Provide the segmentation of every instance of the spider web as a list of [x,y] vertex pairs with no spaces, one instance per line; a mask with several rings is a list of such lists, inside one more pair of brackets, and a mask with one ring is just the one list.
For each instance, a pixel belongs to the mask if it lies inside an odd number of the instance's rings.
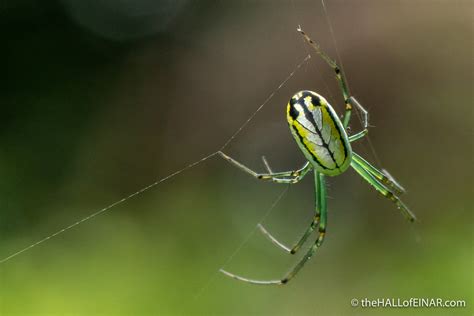
[[[329,30],[335,49],[337,57],[337,61],[340,65],[342,71],[345,73],[343,62],[339,51],[336,39],[332,21],[331,20],[324,0],[321,0],[321,3]],[[376,162],[376,165],[381,166],[381,162],[376,152],[372,142],[369,135],[366,135],[365,138],[372,154]],[[359,109],[355,108],[355,112],[360,123],[362,124],[363,120],[359,111]],[[350,88],[349,83],[346,79],[347,88],[350,94]],[[325,86],[327,84],[324,82]]]
[[[182,168],[164,177],[158,179],[154,182],[122,198],[87,216],[82,218],[67,226],[21,249],[0,260],[0,264],[2,264],[29,250],[54,238],[77,226],[113,209],[119,205],[137,196],[182,173],[201,164],[217,155],[221,151],[225,149],[247,126],[254,118],[274,96],[294,75],[311,57],[309,53],[286,77],[268,96],[256,109],[248,118],[216,151],[210,153],[203,157],[188,164]],[[272,210],[276,203],[269,209],[268,213]],[[283,194],[277,199],[279,200]]]

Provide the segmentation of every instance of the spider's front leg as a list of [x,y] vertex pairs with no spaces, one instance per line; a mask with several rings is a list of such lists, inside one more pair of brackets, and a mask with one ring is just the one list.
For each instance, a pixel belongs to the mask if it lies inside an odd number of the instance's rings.
[[[267,181],[271,181],[275,183],[289,184],[293,184],[299,182],[312,168],[309,162],[306,162],[304,166],[298,170],[290,171],[279,172],[259,173],[256,172],[225,154],[221,150],[217,153],[223,158],[238,168],[252,176],[257,179]],[[266,162],[266,167],[269,172],[271,170]]]
[[362,114],[363,115],[362,120],[363,130],[356,133],[356,134],[349,136],[349,141],[352,142],[361,138],[362,138],[368,134],[369,121],[369,117],[368,113],[363,107],[355,98],[351,96],[348,100],[347,102],[353,106],[357,107]]
[[317,53],[334,71],[342,93],[346,107],[343,119],[343,125],[345,129],[349,124],[353,107],[357,107],[361,112],[363,116],[363,124],[364,130],[353,135],[348,140],[353,141],[359,139],[367,135],[368,131],[368,113],[356,99],[351,95],[343,72],[341,67],[321,49],[319,45],[310,38],[299,26],[297,29],[309,45],[314,48]]

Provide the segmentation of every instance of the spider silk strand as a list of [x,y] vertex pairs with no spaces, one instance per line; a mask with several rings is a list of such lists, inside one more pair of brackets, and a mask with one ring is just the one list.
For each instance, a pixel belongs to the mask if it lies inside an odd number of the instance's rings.
[[285,195],[288,191],[291,185],[287,185],[277,197],[258,222],[253,228],[247,235],[239,245],[231,254],[220,268],[218,269],[209,277],[207,282],[198,290],[196,295],[194,297],[194,301],[201,296],[201,295],[208,287],[223,268],[232,261],[232,260],[241,250],[248,242],[255,233],[259,225],[263,223],[277,205]]
[[230,136],[218,150],[207,155],[164,177],[159,179],[152,183],[105,207],[47,236],[15,252],[0,260],[0,265],[33,248],[56,237],[77,226],[98,216],[133,198],[186,171],[202,163],[215,156],[229,145],[253,119],[274,96],[294,75],[310,58],[311,56],[308,54],[273,91],[264,101],[234,133]]
[[[325,4],[324,0],[321,0],[321,2],[326,19],[329,29],[330,33],[335,49],[338,61],[340,65],[342,71],[345,76],[345,72],[343,62],[341,56],[339,52],[338,46],[332,22],[327,10],[326,4]],[[381,162],[376,152],[370,137],[370,135],[366,135],[367,142],[378,167],[381,167]],[[361,124],[362,124],[362,118],[358,109],[356,109],[355,112]],[[350,89],[349,83],[346,76],[346,81],[347,89],[351,96]]]

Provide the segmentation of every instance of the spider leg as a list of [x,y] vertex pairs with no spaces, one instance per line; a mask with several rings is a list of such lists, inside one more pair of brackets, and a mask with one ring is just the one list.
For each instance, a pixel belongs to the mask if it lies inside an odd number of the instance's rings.
[[363,178],[370,184],[381,194],[385,197],[393,202],[402,213],[410,222],[414,222],[416,219],[416,217],[402,201],[389,189],[380,181],[365,167],[355,159],[352,159],[351,165],[359,174]]
[[[309,227],[297,243],[291,248],[288,247],[279,241],[270,233],[268,231],[260,222],[257,226],[263,235],[265,235],[273,244],[287,252],[291,254],[295,254],[300,248],[315,229],[319,222],[320,214],[318,208],[319,202],[315,200],[316,210],[316,215],[313,219]],[[264,156],[262,156],[262,160],[266,168],[269,173],[273,173],[273,172],[268,162]]]
[[314,230],[318,225],[320,218],[318,213],[313,219],[310,225],[302,236],[297,243],[296,243],[290,248],[285,245],[276,239],[263,225],[259,224],[257,225],[263,235],[264,235],[274,244],[285,251],[290,254],[294,254],[298,252],[302,245],[306,242],[307,238],[311,235]]
[[[351,96],[348,100],[347,102],[353,106],[357,107],[362,114],[362,120],[363,130],[353,135],[349,136],[349,141],[352,142],[356,140],[360,139],[364,137],[368,134],[369,130],[368,131],[369,123],[369,116],[368,111],[364,109],[364,108],[355,98]],[[347,127],[346,125],[343,126]]]
[[315,215],[309,226],[298,242],[290,248],[286,246],[275,238],[271,233],[260,224],[258,224],[258,227],[263,234],[274,244],[285,251],[291,254],[295,254],[301,247],[306,241],[308,237],[312,234],[314,230],[318,225],[320,220],[321,214],[319,209],[322,202],[321,199],[321,195],[317,192],[321,189],[318,186],[317,178],[316,177],[315,190],[316,188],[315,195]]
[[299,26],[296,30],[301,33],[301,34],[307,43],[315,49],[317,53],[334,71],[341,90],[344,99],[345,105],[345,111],[343,119],[343,125],[345,129],[349,124],[351,116],[353,106],[357,107],[361,111],[363,115],[363,120],[364,130],[353,135],[349,138],[350,142],[364,137],[368,132],[368,113],[356,99],[350,95],[350,93],[345,76],[342,70],[339,66],[336,61],[329,57],[325,52],[321,50],[320,46],[309,37]]
[[277,183],[290,184],[299,182],[312,168],[309,162],[306,162],[304,166],[298,170],[292,171],[277,172],[263,173],[258,173],[254,171],[220,151],[219,150],[219,155],[232,164],[238,168],[251,175],[255,178],[261,180],[267,181],[271,181]]
[[237,280],[240,281],[253,284],[260,285],[281,285],[283,284],[281,280],[256,280],[247,278],[234,274],[223,269],[218,270],[227,276]]
[[345,108],[345,112],[343,120],[343,126],[346,128],[348,125],[351,117],[352,107],[353,105],[350,101],[350,92],[344,75],[341,69],[335,60],[331,59],[326,53],[322,51],[319,45],[315,42],[302,30],[300,26],[298,26],[297,31],[301,33],[306,42],[315,49],[317,53],[334,71],[336,75],[337,80],[341,89],[346,107]]
[[327,206],[326,197],[325,176],[319,172],[315,172],[316,193],[320,202],[319,206],[320,212],[320,221],[318,229],[318,236],[315,242],[307,252],[302,258],[285,277],[281,280],[282,284],[285,284],[291,280],[314,254],[318,248],[322,245],[325,237],[327,220]]
[[262,156],[262,160],[265,167],[268,172],[268,173],[272,174],[270,173],[274,173],[273,172],[268,162],[265,157],[266,156]]
[[225,270],[221,269],[220,271],[226,275],[237,280],[253,284],[262,285],[283,285],[289,282],[299,271],[305,264],[313,255],[316,251],[322,244],[324,240],[327,219],[327,215],[326,192],[324,181],[324,175],[317,172],[315,172],[317,198],[321,203],[320,205],[321,217],[319,225],[319,233],[317,238],[314,244],[296,265],[290,270],[285,277],[280,280],[258,280],[246,278],[229,272]]
[[264,226],[259,223],[257,226],[263,235],[265,235],[273,244],[282,249],[288,253],[291,253],[292,249],[291,249],[279,241],[270,233],[264,228]]
[[359,155],[353,152],[353,155],[352,159],[356,161],[360,165],[367,171],[371,174],[378,180],[395,191],[395,193],[400,194],[404,193],[405,189],[385,170],[380,171],[372,165]]
[[400,194],[406,192],[405,188],[399,184],[396,180],[386,169],[382,169],[381,171],[384,176],[391,182],[392,182],[394,186],[395,186],[400,190]]

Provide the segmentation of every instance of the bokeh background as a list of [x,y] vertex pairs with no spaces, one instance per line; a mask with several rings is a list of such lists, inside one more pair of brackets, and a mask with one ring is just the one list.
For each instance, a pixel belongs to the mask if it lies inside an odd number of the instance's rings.
[[[263,287],[241,284],[216,272],[222,267],[245,276],[263,279],[279,278],[299,259],[283,253],[253,229],[262,219],[267,228],[288,245],[297,240],[313,215],[313,184],[310,176],[302,183],[291,187],[274,209],[264,216],[286,186],[260,183],[215,157],[106,212],[0,265],[0,315],[473,315],[473,291],[473,37],[473,1],[326,1],[327,17],[320,1],[149,1],[93,1],[67,0],[46,2],[17,0],[0,4],[1,77],[0,154],[0,255],[1,259],[66,226],[217,150],[311,51],[294,30],[299,23],[332,56],[340,55],[352,92],[370,111],[372,148],[366,140],[353,145],[355,150],[374,163],[388,169],[409,190],[403,198],[420,219],[414,226],[407,223],[392,204],[381,197],[352,171],[329,180],[329,225],[326,243],[294,280],[284,287]],[[275,170],[295,169],[305,161],[290,136],[285,119],[285,105],[294,92],[309,88],[326,96],[340,114],[343,110],[342,100],[331,70],[315,56],[280,89],[258,115],[227,148],[225,152],[253,168],[263,170],[260,156],[265,155]],[[366,309],[350,307],[351,298],[423,298],[465,299],[468,307],[455,309]],[[334,27],[336,46],[327,23],[329,17]],[[351,130],[361,127],[355,115]]]

